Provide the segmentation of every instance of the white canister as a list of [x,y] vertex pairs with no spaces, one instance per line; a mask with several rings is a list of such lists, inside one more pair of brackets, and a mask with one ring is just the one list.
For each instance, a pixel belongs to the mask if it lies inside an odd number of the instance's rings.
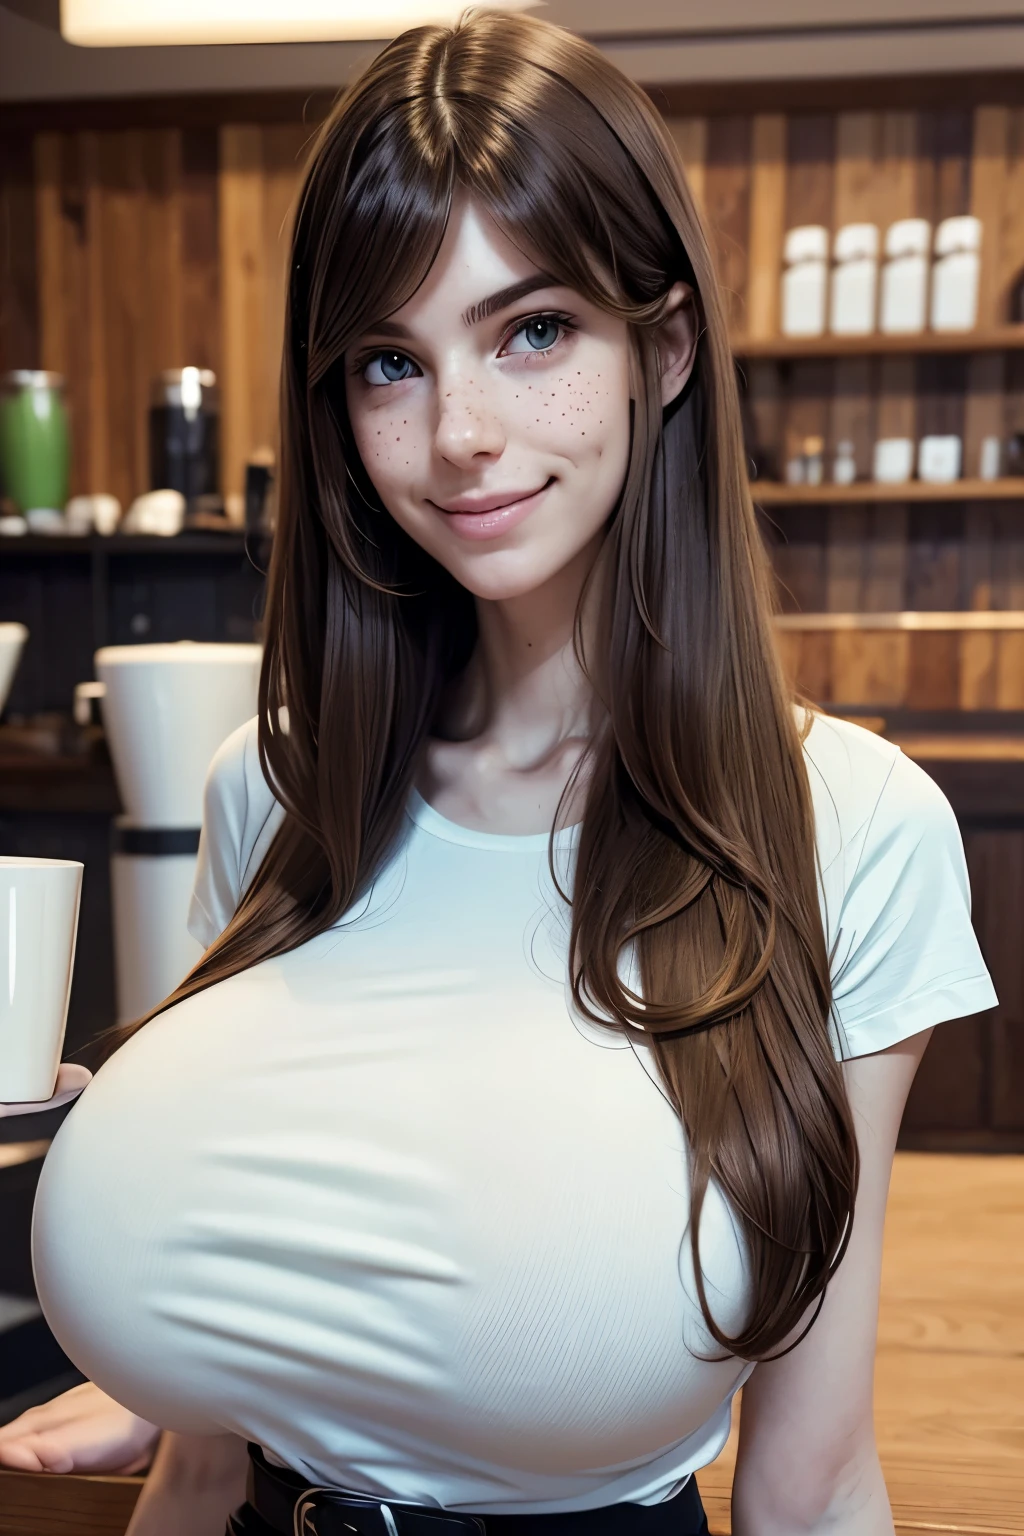
[[108,647],[95,652],[96,677],[106,686],[101,708],[119,791],[128,817],[138,826],[164,828],[198,828],[201,822],[204,779],[212,757],[227,735],[256,714],[262,649],[256,644],[182,643]]
[[951,434],[925,435],[920,441],[918,455],[918,476],[920,480],[937,484],[954,482],[960,478],[962,450],[961,437]]
[[[128,1022],[149,1012],[179,984],[202,956],[203,946],[188,932],[187,923],[197,864],[197,852],[175,848],[167,831],[162,834],[166,847],[155,841],[146,852],[147,829],[134,829],[125,817],[117,818],[112,829],[111,890],[115,945],[115,971],[118,1023]],[[132,845],[133,832],[142,845],[141,853]]]
[[963,331],[972,329],[976,325],[980,269],[981,221],[974,216],[959,216],[944,220],[936,229],[934,249],[935,259],[932,271],[931,328],[937,331]]
[[914,453],[914,444],[911,438],[889,438],[877,440],[874,447],[873,464],[873,477],[876,482],[885,483],[903,483],[910,480],[913,471]]
[[999,437],[995,435],[987,435],[982,441],[980,446],[978,475],[981,480],[992,481],[998,479],[1000,475],[1002,458],[1002,445]]
[[889,226],[885,240],[885,262],[882,273],[879,321],[880,331],[889,334],[909,334],[923,331],[926,323],[931,235],[931,224],[925,219],[912,218],[898,221]]
[[787,233],[784,246],[784,270],[782,280],[781,327],[783,335],[798,336],[822,335],[825,329],[828,276],[828,231],[823,225],[796,226]]
[[837,232],[834,240],[830,311],[830,327],[833,334],[868,334],[875,329],[879,235],[878,226],[867,223],[845,225]]

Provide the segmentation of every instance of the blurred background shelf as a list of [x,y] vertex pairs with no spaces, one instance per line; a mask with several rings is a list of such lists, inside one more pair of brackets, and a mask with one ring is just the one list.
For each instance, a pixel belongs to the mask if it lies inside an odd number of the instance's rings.
[[963,479],[947,483],[911,481],[896,484],[862,481],[847,485],[827,483],[816,485],[793,485],[765,480],[752,482],[751,487],[754,502],[761,506],[836,505],[856,505],[870,503],[1005,501],[1024,501],[1024,478],[1005,478],[997,480]]
[[758,359],[782,361],[790,359],[819,359],[897,355],[904,356],[926,353],[950,354],[1024,349],[1024,325],[1014,324],[961,332],[920,332],[908,334],[826,335],[804,337],[777,335],[761,337],[735,336],[732,345],[736,359]]
[[81,555],[129,555],[133,554],[182,555],[239,555],[247,552],[246,534],[240,530],[221,533],[185,533],[170,537],[150,535],[76,536],[68,535],[28,535],[4,538],[0,543],[0,564],[8,557],[20,556],[25,557]]

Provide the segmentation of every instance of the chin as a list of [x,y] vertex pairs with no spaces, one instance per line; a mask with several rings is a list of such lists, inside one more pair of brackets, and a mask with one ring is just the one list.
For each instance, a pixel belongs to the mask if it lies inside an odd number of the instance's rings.
[[574,549],[559,557],[545,559],[524,550],[496,550],[472,559],[442,560],[451,576],[475,596],[483,600],[497,602],[519,598],[544,586],[574,560],[580,551]]

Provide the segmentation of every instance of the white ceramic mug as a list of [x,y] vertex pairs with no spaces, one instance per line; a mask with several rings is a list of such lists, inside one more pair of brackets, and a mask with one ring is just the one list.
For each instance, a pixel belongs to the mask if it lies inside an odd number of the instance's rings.
[[0,857],[0,1103],[33,1103],[50,1099],[54,1092],[63,1045],[73,968],[84,865],[76,861]]
[[0,710],[6,702],[29,631],[24,625],[16,622],[0,623]]

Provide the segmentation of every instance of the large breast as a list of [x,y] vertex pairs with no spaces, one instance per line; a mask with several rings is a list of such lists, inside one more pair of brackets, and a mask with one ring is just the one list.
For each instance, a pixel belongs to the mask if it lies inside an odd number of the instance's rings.
[[[704,1422],[727,1395],[740,1364],[704,1365],[687,1352],[710,1344],[701,1332],[685,1233],[689,1202],[682,1129],[633,1050],[603,1048],[571,1022],[556,967],[523,964],[519,943],[508,960],[474,964],[473,949],[438,936],[401,960],[383,924],[354,944],[337,931],[209,989],[153,1020],[103,1067],[66,1120],[47,1155],[38,1191],[32,1244],[41,1304],[57,1338],[78,1367],[121,1402],[163,1426],[196,1433],[228,1427],[264,1443],[332,1458],[368,1442],[414,1449],[422,1462],[499,1463],[545,1475],[650,1456]],[[716,1317],[731,1329],[742,1316],[742,1267],[732,1221],[713,1192],[701,1229],[704,1266]]]

